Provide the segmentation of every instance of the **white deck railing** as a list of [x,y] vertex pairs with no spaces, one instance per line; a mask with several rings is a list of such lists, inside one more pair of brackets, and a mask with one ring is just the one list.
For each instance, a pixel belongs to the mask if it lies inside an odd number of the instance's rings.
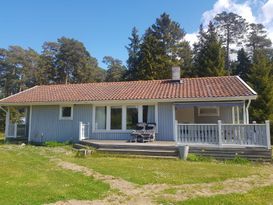
[[264,147],[271,148],[270,135],[270,125],[268,120],[265,124],[222,124],[220,120],[217,124],[177,124],[176,142],[179,144],[195,145],[200,144],[204,145],[227,146],[233,147],[240,146],[245,146]]
[[90,123],[86,123],[80,122],[79,125],[79,139],[80,141],[86,139],[90,138],[89,137],[90,127]]

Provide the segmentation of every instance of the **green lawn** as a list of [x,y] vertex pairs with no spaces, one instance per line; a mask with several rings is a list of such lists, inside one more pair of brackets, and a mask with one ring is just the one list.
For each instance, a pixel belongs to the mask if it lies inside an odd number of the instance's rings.
[[[91,168],[100,173],[120,177],[126,180],[140,185],[151,184],[167,184],[171,185],[214,182],[234,178],[246,177],[255,174],[263,174],[268,173],[268,167],[261,164],[233,164],[221,162],[192,162],[170,159],[135,158],[131,157],[114,155],[108,155],[96,153],[88,157],[83,158],[75,157],[75,152],[71,152],[71,146],[53,147],[18,146],[16,145],[0,145],[0,204],[10,205],[11,204],[41,204],[71,199],[88,200],[93,200],[98,198],[102,198],[108,194],[110,189],[109,185],[77,173],[57,167],[55,163],[50,161],[48,157],[58,158]],[[273,198],[273,186],[253,190],[246,194],[236,194],[220,195],[212,197],[200,197],[181,202],[161,201],[164,204],[179,204],[193,205],[198,204],[211,205],[225,204],[223,205],[256,204],[270,204]],[[154,200],[160,200],[159,196]]]
[[229,178],[245,177],[255,173],[259,174],[261,166],[255,165],[248,165],[232,164],[209,162],[190,162],[172,159],[158,159],[140,158],[118,157],[96,154],[97,155],[85,158],[77,158],[69,156],[65,156],[65,159],[73,162],[93,169],[103,174],[111,175],[122,178],[131,182],[142,185],[147,184],[159,184],[163,183],[170,184],[207,183],[205,182],[222,181]]
[[66,171],[59,168],[53,163],[46,158],[38,154],[40,148],[29,146],[23,147],[8,145],[0,145],[0,204],[9,205],[24,204],[31,204],[31,205],[48,203],[51,202],[55,202],[59,200],[76,199],[87,199],[91,200],[103,197],[109,189],[109,185],[105,184],[101,182],[92,180],[92,178],[84,176],[79,173],[74,173],[70,171]]
[[164,202],[160,202],[165,205],[201,205],[199,204],[206,205],[272,205],[273,203],[273,186],[268,186],[270,187],[265,187],[256,189],[249,192],[245,194],[237,194],[219,195],[212,197],[200,197],[181,202]]

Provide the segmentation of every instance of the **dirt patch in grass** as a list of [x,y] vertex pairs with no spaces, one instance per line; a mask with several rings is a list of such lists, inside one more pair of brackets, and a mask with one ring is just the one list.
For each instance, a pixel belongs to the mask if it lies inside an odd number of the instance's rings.
[[69,162],[63,161],[59,159],[53,159],[58,166],[64,169],[82,173],[87,176],[93,177],[97,180],[99,180],[109,184],[112,189],[118,190],[118,192],[110,195],[102,200],[90,201],[79,201],[75,200],[58,202],[54,205],[77,205],[84,204],[89,205],[112,204],[114,205],[119,204],[129,204],[133,205],[144,204],[156,204],[155,199],[162,199],[172,201],[182,201],[198,197],[204,197],[213,196],[221,194],[240,193],[245,193],[255,188],[273,185],[273,165],[266,165],[260,175],[253,175],[243,178],[229,179],[221,182],[217,182],[179,185],[161,184],[136,185],[121,178],[101,174],[89,168]]

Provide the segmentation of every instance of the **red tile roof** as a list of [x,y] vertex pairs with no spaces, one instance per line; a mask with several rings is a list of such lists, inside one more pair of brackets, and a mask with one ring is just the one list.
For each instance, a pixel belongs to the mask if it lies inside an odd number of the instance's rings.
[[172,100],[179,99],[189,99],[212,98],[243,97],[248,98],[255,97],[256,93],[251,90],[241,79],[236,76],[226,76],[222,77],[213,77],[191,78],[183,78],[181,83],[174,82],[170,80],[131,81],[123,82],[108,82],[96,83],[57,85],[48,85],[36,86],[24,91],[1,100],[0,101],[0,105],[9,104],[45,103],[64,102],[102,101],[117,100],[133,100],[156,99]]

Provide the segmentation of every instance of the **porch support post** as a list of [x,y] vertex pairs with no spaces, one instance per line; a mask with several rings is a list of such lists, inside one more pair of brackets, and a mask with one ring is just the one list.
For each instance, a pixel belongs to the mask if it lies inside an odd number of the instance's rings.
[[10,117],[10,110],[8,106],[8,111],[6,113],[5,130],[5,139],[8,138],[9,125]]
[[252,100],[249,100],[247,105],[246,108],[246,123],[249,124],[249,108],[251,101]]
[[271,149],[271,145],[270,130],[270,121],[268,120],[266,121],[265,122],[266,126],[266,130],[267,144],[267,148],[270,149]]
[[246,123],[246,108],[245,103],[244,101],[243,110],[243,121],[245,125]]
[[29,112],[29,120],[28,125],[29,123],[28,132],[28,142],[32,141],[31,140],[31,136],[32,122],[32,104],[29,109],[30,109]]
[[219,145],[221,148],[222,144],[222,124],[221,120],[218,120],[218,131]]
[[237,111],[236,115],[237,113],[237,124],[240,124],[240,119],[239,106],[236,107],[236,113]]
[[107,106],[106,109],[106,119],[107,117],[106,122],[106,129],[108,132],[111,128],[111,124],[110,126],[111,121],[110,123],[111,119],[111,111],[110,106]]
[[143,107],[144,106],[140,105],[138,107],[138,122],[143,122]]
[[232,124],[235,124],[235,109],[234,108],[236,107],[232,106]]

